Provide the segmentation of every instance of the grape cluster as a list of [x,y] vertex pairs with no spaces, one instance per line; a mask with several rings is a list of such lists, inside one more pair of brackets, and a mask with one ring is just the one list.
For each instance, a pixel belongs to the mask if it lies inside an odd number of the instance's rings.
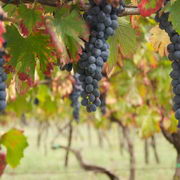
[[75,83],[73,85],[73,90],[71,94],[70,95],[71,105],[73,108],[73,118],[77,121],[79,121],[79,115],[80,105],[79,98],[81,94],[82,90],[82,85],[80,81],[79,80],[79,74],[77,73],[74,74]]
[[0,51],[0,112],[1,112],[5,109],[6,105],[6,86],[5,82],[7,78],[7,74],[4,71],[3,64],[4,66],[5,60],[4,58],[6,54],[5,52],[6,42],[3,37],[3,33],[5,32],[4,27],[4,26],[1,20],[3,19],[3,15],[0,15],[0,27],[1,33],[0,31],[1,42],[2,44],[0,46],[1,46]]
[[6,54],[5,53],[1,48],[0,51],[0,111],[3,111],[5,109],[6,105],[6,86],[5,81],[7,78],[7,74],[4,72],[3,65],[5,62],[4,57],[2,57]]
[[83,91],[81,95],[83,99],[82,100],[81,104],[86,107],[88,112],[92,112],[96,111],[96,108],[101,105],[100,94],[98,87],[98,83],[102,78],[102,69],[104,64],[107,60],[109,55],[109,46],[106,40],[114,34],[115,30],[118,26],[118,14],[124,11],[124,7],[121,0],[120,8],[115,8],[109,4],[104,1],[98,5],[94,4],[92,0],[91,7],[85,15],[84,13],[84,17],[88,24],[90,28],[90,34],[89,41],[85,43],[85,47],[80,57],[78,64],[78,72],[81,76],[79,78],[82,84]]
[[155,18],[158,23],[159,21],[159,27],[167,32],[170,38],[171,42],[167,47],[167,49],[169,53],[168,57],[172,62],[172,73],[171,71],[170,76],[172,79],[172,83],[173,91],[175,95],[173,99],[174,105],[173,104],[173,109],[175,112],[175,116],[178,121],[179,121],[178,126],[180,129],[180,36],[173,28],[172,23],[168,21],[169,13],[162,13],[162,15],[160,17],[158,13]]

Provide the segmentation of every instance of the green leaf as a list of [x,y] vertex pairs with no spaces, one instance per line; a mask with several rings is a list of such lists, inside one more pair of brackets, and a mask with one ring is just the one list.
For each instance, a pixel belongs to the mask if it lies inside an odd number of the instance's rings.
[[74,9],[72,10],[68,8],[64,8],[58,9],[55,12],[54,20],[53,18],[52,21],[56,31],[56,33],[62,37],[62,42],[59,43],[64,43],[64,45],[66,48],[63,53],[65,53],[67,59],[69,55],[71,59],[76,58],[77,52],[78,54],[78,49],[84,44],[82,40],[81,39],[86,33],[87,30],[86,25],[79,13],[77,9]]
[[[31,102],[27,97],[27,93],[26,95],[22,95],[17,97],[15,101],[11,101],[8,103],[7,110],[14,112],[16,112],[16,115],[20,116],[23,114],[21,113],[26,113],[31,111],[32,110],[32,106]],[[23,103],[23,107],[22,105]]]
[[25,25],[28,29],[31,32],[36,23],[36,22],[40,20],[40,13],[34,9],[26,8],[28,7],[23,4],[21,4],[18,9],[20,17],[22,18]]
[[2,135],[0,139],[0,143],[6,147],[7,151],[7,163],[13,167],[15,167],[19,164],[21,159],[24,155],[23,154],[26,147],[28,146],[27,139],[23,134],[23,132],[19,130],[15,129],[11,129],[11,130]]
[[170,14],[169,19],[172,23],[174,30],[176,30],[179,34],[180,32],[180,1],[178,0],[176,1],[169,7],[169,10]]
[[109,61],[112,65],[113,64],[116,62],[117,62],[118,52],[118,46],[120,47],[121,53],[125,56],[127,56],[134,53],[136,49],[136,35],[134,30],[131,26],[129,22],[125,19],[123,18],[119,18],[119,26],[116,31],[114,35],[111,37],[110,37],[108,41],[110,45],[110,55],[108,63]]
[[28,74],[33,78],[35,69],[36,62],[37,58],[39,59],[41,67],[44,70],[48,61],[48,57],[50,57],[51,50],[48,45],[49,45],[49,38],[48,36],[37,33],[36,34],[32,34],[26,38],[22,37],[19,33],[15,26],[8,26],[7,25],[6,30],[5,38],[8,42],[7,49],[8,47],[9,54],[11,54],[11,59],[9,63],[15,67],[19,67],[19,72],[24,72]]

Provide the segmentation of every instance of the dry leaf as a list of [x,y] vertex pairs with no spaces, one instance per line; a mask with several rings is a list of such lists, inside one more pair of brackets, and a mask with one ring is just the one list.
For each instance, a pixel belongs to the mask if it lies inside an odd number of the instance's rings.
[[153,27],[150,31],[151,35],[150,38],[150,42],[152,45],[156,53],[157,52],[159,53],[161,57],[166,56],[167,56],[168,52],[167,51],[167,46],[170,42],[170,40],[166,32],[162,30],[157,26]]

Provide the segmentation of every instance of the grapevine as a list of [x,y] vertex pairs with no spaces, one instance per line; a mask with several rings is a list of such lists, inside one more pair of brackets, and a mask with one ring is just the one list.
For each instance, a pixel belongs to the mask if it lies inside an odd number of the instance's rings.
[[[175,116],[178,121],[178,126],[180,129],[180,77],[179,79],[180,75],[180,36],[173,28],[172,23],[168,21],[169,15],[169,13],[165,13],[164,11],[161,15],[159,11],[154,19],[158,22],[159,22],[159,27],[163,30],[165,30],[170,38],[171,43],[167,46],[167,49],[169,53],[168,57],[172,62],[172,72],[171,70],[170,77],[172,78],[172,82],[171,83],[173,88],[173,92],[175,95],[173,99],[173,109],[175,112]],[[166,4],[168,1],[165,2],[165,3]]]
[[84,17],[88,24],[90,28],[90,34],[89,41],[85,43],[85,47],[78,63],[78,72],[81,76],[79,78],[82,84],[83,91],[81,95],[83,99],[81,103],[84,106],[86,106],[88,112],[92,112],[96,111],[96,108],[101,105],[100,94],[98,87],[98,83],[102,78],[102,69],[104,64],[107,60],[109,55],[109,46],[106,40],[114,34],[115,30],[118,26],[118,14],[123,12],[124,8],[124,3],[121,1],[119,8],[114,7],[106,2],[102,1],[98,6],[93,2],[91,2],[91,7],[85,15],[84,13]]

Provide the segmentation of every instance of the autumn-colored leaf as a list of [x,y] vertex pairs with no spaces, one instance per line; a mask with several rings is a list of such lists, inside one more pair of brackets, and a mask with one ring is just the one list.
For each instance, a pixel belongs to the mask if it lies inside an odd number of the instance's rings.
[[162,57],[168,54],[167,50],[167,46],[170,42],[170,40],[166,32],[162,30],[157,26],[153,27],[150,31],[151,35],[150,38],[150,42],[152,45],[156,53],[157,51],[160,55]]
[[24,150],[28,145],[26,137],[24,136],[22,131],[15,129],[11,129],[11,130],[2,135],[0,139],[0,144],[4,145],[6,147],[7,151],[7,156],[6,160],[8,164],[9,164],[13,167],[15,167],[19,164],[21,159],[24,155],[23,154]]
[[138,5],[138,6],[140,10],[140,14],[143,16],[149,16],[159,10],[162,6],[164,2],[164,0],[141,0],[141,1]]

